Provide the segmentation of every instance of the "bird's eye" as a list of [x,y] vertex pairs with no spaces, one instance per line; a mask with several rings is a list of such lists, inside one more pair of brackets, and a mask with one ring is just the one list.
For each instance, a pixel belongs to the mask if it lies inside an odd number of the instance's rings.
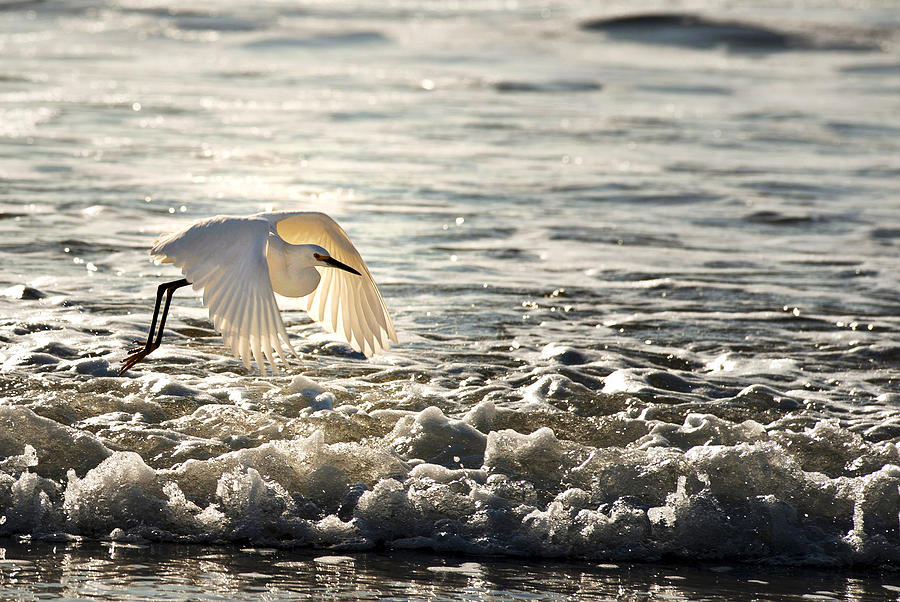
[[324,256],[320,254],[316,253],[314,253],[314,258],[318,261],[322,261],[324,258]]

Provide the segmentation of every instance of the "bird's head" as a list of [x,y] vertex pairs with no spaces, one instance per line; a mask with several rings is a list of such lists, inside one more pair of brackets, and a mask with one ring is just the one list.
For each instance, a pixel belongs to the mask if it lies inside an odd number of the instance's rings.
[[338,268],[357,275],[361,275],[360,272],[344,263],[332,257],[326,249],[315,245],[310,245],[313,247],[312,252],[314,261],[313,265],[316,266]]

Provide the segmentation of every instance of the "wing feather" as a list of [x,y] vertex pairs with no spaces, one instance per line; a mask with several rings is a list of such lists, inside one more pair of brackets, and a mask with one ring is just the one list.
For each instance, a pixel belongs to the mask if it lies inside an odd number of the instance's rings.
[[[333,276],[331,284],[329,288],[328,302],[330,307],[330,323],[334,325],[335,332],[342,332],[339,318],[341,314],[340,309],[343,287],[343,278]],[[338,270],[331,269],[332,275]]]
[[310,316],[329,331],[338,334],[355,349],[367,356],[388,348],[391,342],[397,343],[397,334],[383,298],[366,264],[345,232],[335,221],[325,214],[312,212],[278,212],[258,214],[254,217],[266,220],[283,240],[292,244],[316,244],[328,250],[332,257],[358,270],[361,276],[332,268],[319,268],[321,280],[317,288],[301,300]]
[[273,371],[277,371],[274,355],[273,346],[273,339],[277,341],[277,329],[271,319],[271,313],[263,310],[262,317],[263,324],[261,329],[269,335],[263,338],[263,349],[266,359],[273,368]]
[[[372,334],[372,345],[381,345],[385,344],[383,337],[385,332],[384,323],[379,319],[382,317],[377,314],[368,314],[370,325],[370,331]],[[364,289],[360,292],[368,299],[369,304],[374,304],[378,302],[378,299],[374,298],[373,291]]]
[[[352,303],[348,305],[348,311],[349,315],[348,318],[349,324],[355,323],[360,317],[357,311],[356,304]],[[349,342],[352,348],[361,348],[359,334],[351,329],[350,330],[351,339]]]
[[[265,367],[259,359],[257,346],[257,338],[254,331],[256,327],[254,323],[255,317],[254,309],[255,309],[254,303],[255,299],[252,297],[248,297],[243,302],[243,317],[242,322],[249,324],[249,328],[240,333],[245,339],[248,348],[250,353],[248,359],[251,363],[255,360],[260,366],[260,370],[264,376],[266,372]],[[236,326],[236,330],[240,331],[240,328]]]
[[150,253],[165,263],[175,263],[196,291],[203,290],[203,302],[209,308],[210,318],[227,345],[248,369],[254,359],[262,373],[266,373],[266,360],[276,370],[272,349],[285,361],[282,344],[287,345],[294,354],[272,290],[265,254],[268,236],[272,227],[269,221],[255,217],[224,217],[220,216],[198,222],[183,230],[161,238],[154,243]]
[[[245,296],[238,296],[235,300],[233,319],[229,319],[223,328],[223,336],[233,338],[237,343],[240,358],[243,362],[246,368],[249,369],[251,364],[249,345],[250,341],[249,336],[249,321],[246,319],[248,298]],[[244,325],[243,329],[239,326]]]

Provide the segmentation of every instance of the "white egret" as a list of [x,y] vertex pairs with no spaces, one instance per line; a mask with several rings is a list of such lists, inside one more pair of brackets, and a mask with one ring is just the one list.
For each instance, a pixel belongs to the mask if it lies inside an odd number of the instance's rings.
[[[367,357],[397,342],[397,335],[383,299],[364,261],[342,228],[328,215],[312,212],[275,212],[244,216],[219,216],[201,220],[182,230],[162,237],[154,242],[149,253],[163,263],[172,263],[183,271],[184,279],[161,284],[158,288],[154,312],[146,345],[135,350],[123,361],[122,374],[160,346],[165,322],[173,293],[180,287],[192,285],[195,291],[203,290],[203,299],[213,323],[235,355],[249,370],[253,358],[264,376],[266,360],[276,372],[275,353],[287,364],[282,343],[296,355],[279,312],[274,293],[289,297],[301,297],[308,314],[330,332],[335,333]],[[165,302],[158,329],[154,334],[164,294]]]

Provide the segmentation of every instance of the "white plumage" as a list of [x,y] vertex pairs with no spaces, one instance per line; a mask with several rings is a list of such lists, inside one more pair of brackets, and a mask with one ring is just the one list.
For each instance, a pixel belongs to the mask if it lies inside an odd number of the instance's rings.
[[[253,358],[264,375],[266,360],[276,372],[275,355],[286,361],[282,345],[286,345],[294,354],[273,293],[300,298],[310,317],[349,343],[356,350],[369,357],[398,340],[385,303],[364,261],[342,228],[326,214],[311,212],[276,212],[245,216],[219,216],[199,221],[181,231],[162,237],[155,242],[149,253],[162,262],[177,265],[196,291],[203,290],[203,302],[209,309],[211,320],[235,355],[249,368]],[[348,266],[359,273],[347,271]]]

